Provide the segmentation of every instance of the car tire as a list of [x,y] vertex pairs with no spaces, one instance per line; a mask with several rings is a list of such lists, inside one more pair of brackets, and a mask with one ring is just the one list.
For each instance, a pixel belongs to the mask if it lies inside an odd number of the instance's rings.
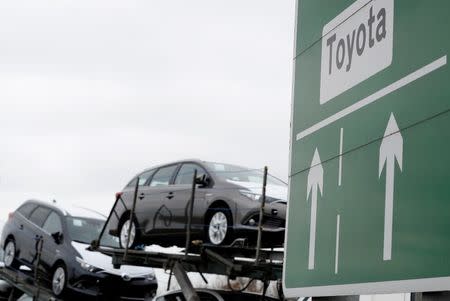
[[19,263],[16,258],[17,254],[16,244],[14,240],[14,239],[11,238],[6,241],[4,249],[4,261],[5,267],[10,268],[19,268]]
[[51,286],[53,294],[57,297],[62,297],[66,295],[67,287],[67,281],[68,279],[66,266],[62,263],[58,263],[53,270],[52,277],[52,281]]
[[229,208],[210,208],[207,215],[206,222],[206,227],[205,231],[206,237],[207,242],[216,245],[225,245],[230,242],[233,235],[232,232],[232,220]]
[[134,218],[130,219],[129,214],[123,218],[119,228],[119,240],[120,248],[125,249],[126,245],[127,245],[128,233],[130,225],[131,225],[130,239],[128,243],[128,247],[129,249],[133,249],[138,245],[139,241],[139,232],[137,223],[135,219]]

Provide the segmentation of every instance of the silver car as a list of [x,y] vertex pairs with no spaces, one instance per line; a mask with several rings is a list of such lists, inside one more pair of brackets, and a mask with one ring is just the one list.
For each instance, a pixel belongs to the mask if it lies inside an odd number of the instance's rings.
[[[120,247],[134,247],[141,245],[157,244],[163,246],[183,246],[185,241],[188,215],[188,209],[194,172],[197,169],[197,183],[191,228],[192,240],[198,239],[216,245],[230,244],[235,238],[247,238],[250,245],[256,241],[262,190],[263,176],[262,170],[252,169],[228,164],[191,160],[185,160],[150,168],[135,176],[122,190],[116,194],[117,200],[108,221],[107,230],[110,234],[119,237]],[[263,217],[263,232],[262,241],[264,246],[281,246],[284,241],[285,222],[287,199],[287,184],[269,174],[267,182],[265,211]],[[131,216],[132,206],[136,184],[138,184],[138,190],[135,214]]]

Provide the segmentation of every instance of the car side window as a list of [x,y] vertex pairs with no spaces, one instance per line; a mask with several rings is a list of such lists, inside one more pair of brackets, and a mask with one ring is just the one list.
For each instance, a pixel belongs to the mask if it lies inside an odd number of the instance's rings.
[[29,220],[38,226],[41,227],[46,219],[50,213],[50,209],[43,207],[39,206],[32,212],[29,218]]
[[206,172],[203,168],[196,164],[190,163],[186,163],[184,164],[183,164],[178,173],[175,180],[175,184],[180,184],[178,185],[187,184],[192,184],[193,177],[195,169],[197,169],[197,177],[201,177],[206,174]]
[[[149,179],[153,174],[156,171],[154,170],[149,170],[151,171],[147,171],[139,175],[139,186],[142,186],[146,184]],[[135,187],[137,179],[137,176],[131,180],[127,185],[126,187]]]
[[35,204],[27,203],[29,204],[25,204],[18,208],[17,211],[22,214],[25,218],[28,218],[30,214],[37,206]]
[[127,187],[135,187],[137,179],[137,177],[133,178],[126,186]]
[[163,167],[158,170],[154,175],[151,181],[150,186],[153,187],[164,186],[168,186],[175,170],[176,170],[177,165],[170,165],[172,166]]
[[153,175],[154,171],[155,170],[150,170],[145,172],[140,175],[139,176],[139,186],[141,186],[145,185],[151,176]]
[[60,218],[58,214],[53,211],[52,211],[46,220],[43,226],[43,229],[47,232],[51,234],[55,233],[57,232],[62,233],[63,229],[62,228],[62,223]]

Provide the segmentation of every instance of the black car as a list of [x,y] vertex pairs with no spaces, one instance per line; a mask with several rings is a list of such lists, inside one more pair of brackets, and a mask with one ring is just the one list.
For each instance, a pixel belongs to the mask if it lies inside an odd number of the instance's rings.
[[[143,244],[158,244],[162,246],[178,245],[183,246],[187,228],[188,206],[191,194],[194,170],[197,170],[197,184],[192,220],[192,239],[199,239],[215,245],[228,244],[237,238],[247,238],[249,243],[256,241],[263,182],[263,171],[228,164],[190,160],[185,160],[148,169],[134,177],[121,192],[117,193],[117,200],[107,225],[109,233],[119,238],[120,245],[133,247]],[[269,174],[267,181],[266,203],[263,219],[263,246],[281,246],[284,241],[284,234],[287,198],[287,184]],[[134,216],[130,217],[137,179],[139,179],[137,199]]]
[[[82,208],[61,208],[53,203],[31,200],[26,202],[10,215],[8,220],[4,226],[0,243],[4,254],[4,263],[7,268],[17,269],[20,265],[24,265],[33,269],[37,260],[39,261],[39,271],[43,272],[47,277],[53,292],[57,297],[78,294],[97,296],[103,296],[110,301],[118,296],[135,300],[142,300],[146,297],[152,296],[157,290],[157,283],[154,272],[151,268],[123,266],[119,269],[114,269],[111,258],[98,252],[88,251],[89,243],[98,238],[106,219],[102,214]],[[117,238],[106,235],[105,239],[112,245],[118,245]],[[40,249],[37,237],[42,237],[42,252],[39,260],[37,251]]]

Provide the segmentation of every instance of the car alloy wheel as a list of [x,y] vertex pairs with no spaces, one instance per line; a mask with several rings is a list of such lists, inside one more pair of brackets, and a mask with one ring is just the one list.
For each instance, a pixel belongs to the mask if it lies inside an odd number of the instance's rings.
[[228,225],[228,221],[226,215],[221,211],[217,211],[217,212],[213,214],[211,218],[209,223],[208,236],[210,242],[216,245],[220,245],[225,239],[227,235]]
[[13,240],[9,240],[6,245],[4,251],[4,263],[6,267],[12,267],[14,264],[16,253],[16,248],[15,244]]
[[53,274],[52,281],[52,289],[53,293],[57,296],[61,296],[64,291],[66,283],[66,272],[63,266],[58,266],[55,270]]
[[[128,246],[128,248],[131,248],[134,244],[136,236],[136,229],[135,222],[131,220],[126,220],[123,224],[120,231],[120,244],[122,248],[125,248],[125,246]],[[131,227],[131,232],[130,229],[130,225]]]

